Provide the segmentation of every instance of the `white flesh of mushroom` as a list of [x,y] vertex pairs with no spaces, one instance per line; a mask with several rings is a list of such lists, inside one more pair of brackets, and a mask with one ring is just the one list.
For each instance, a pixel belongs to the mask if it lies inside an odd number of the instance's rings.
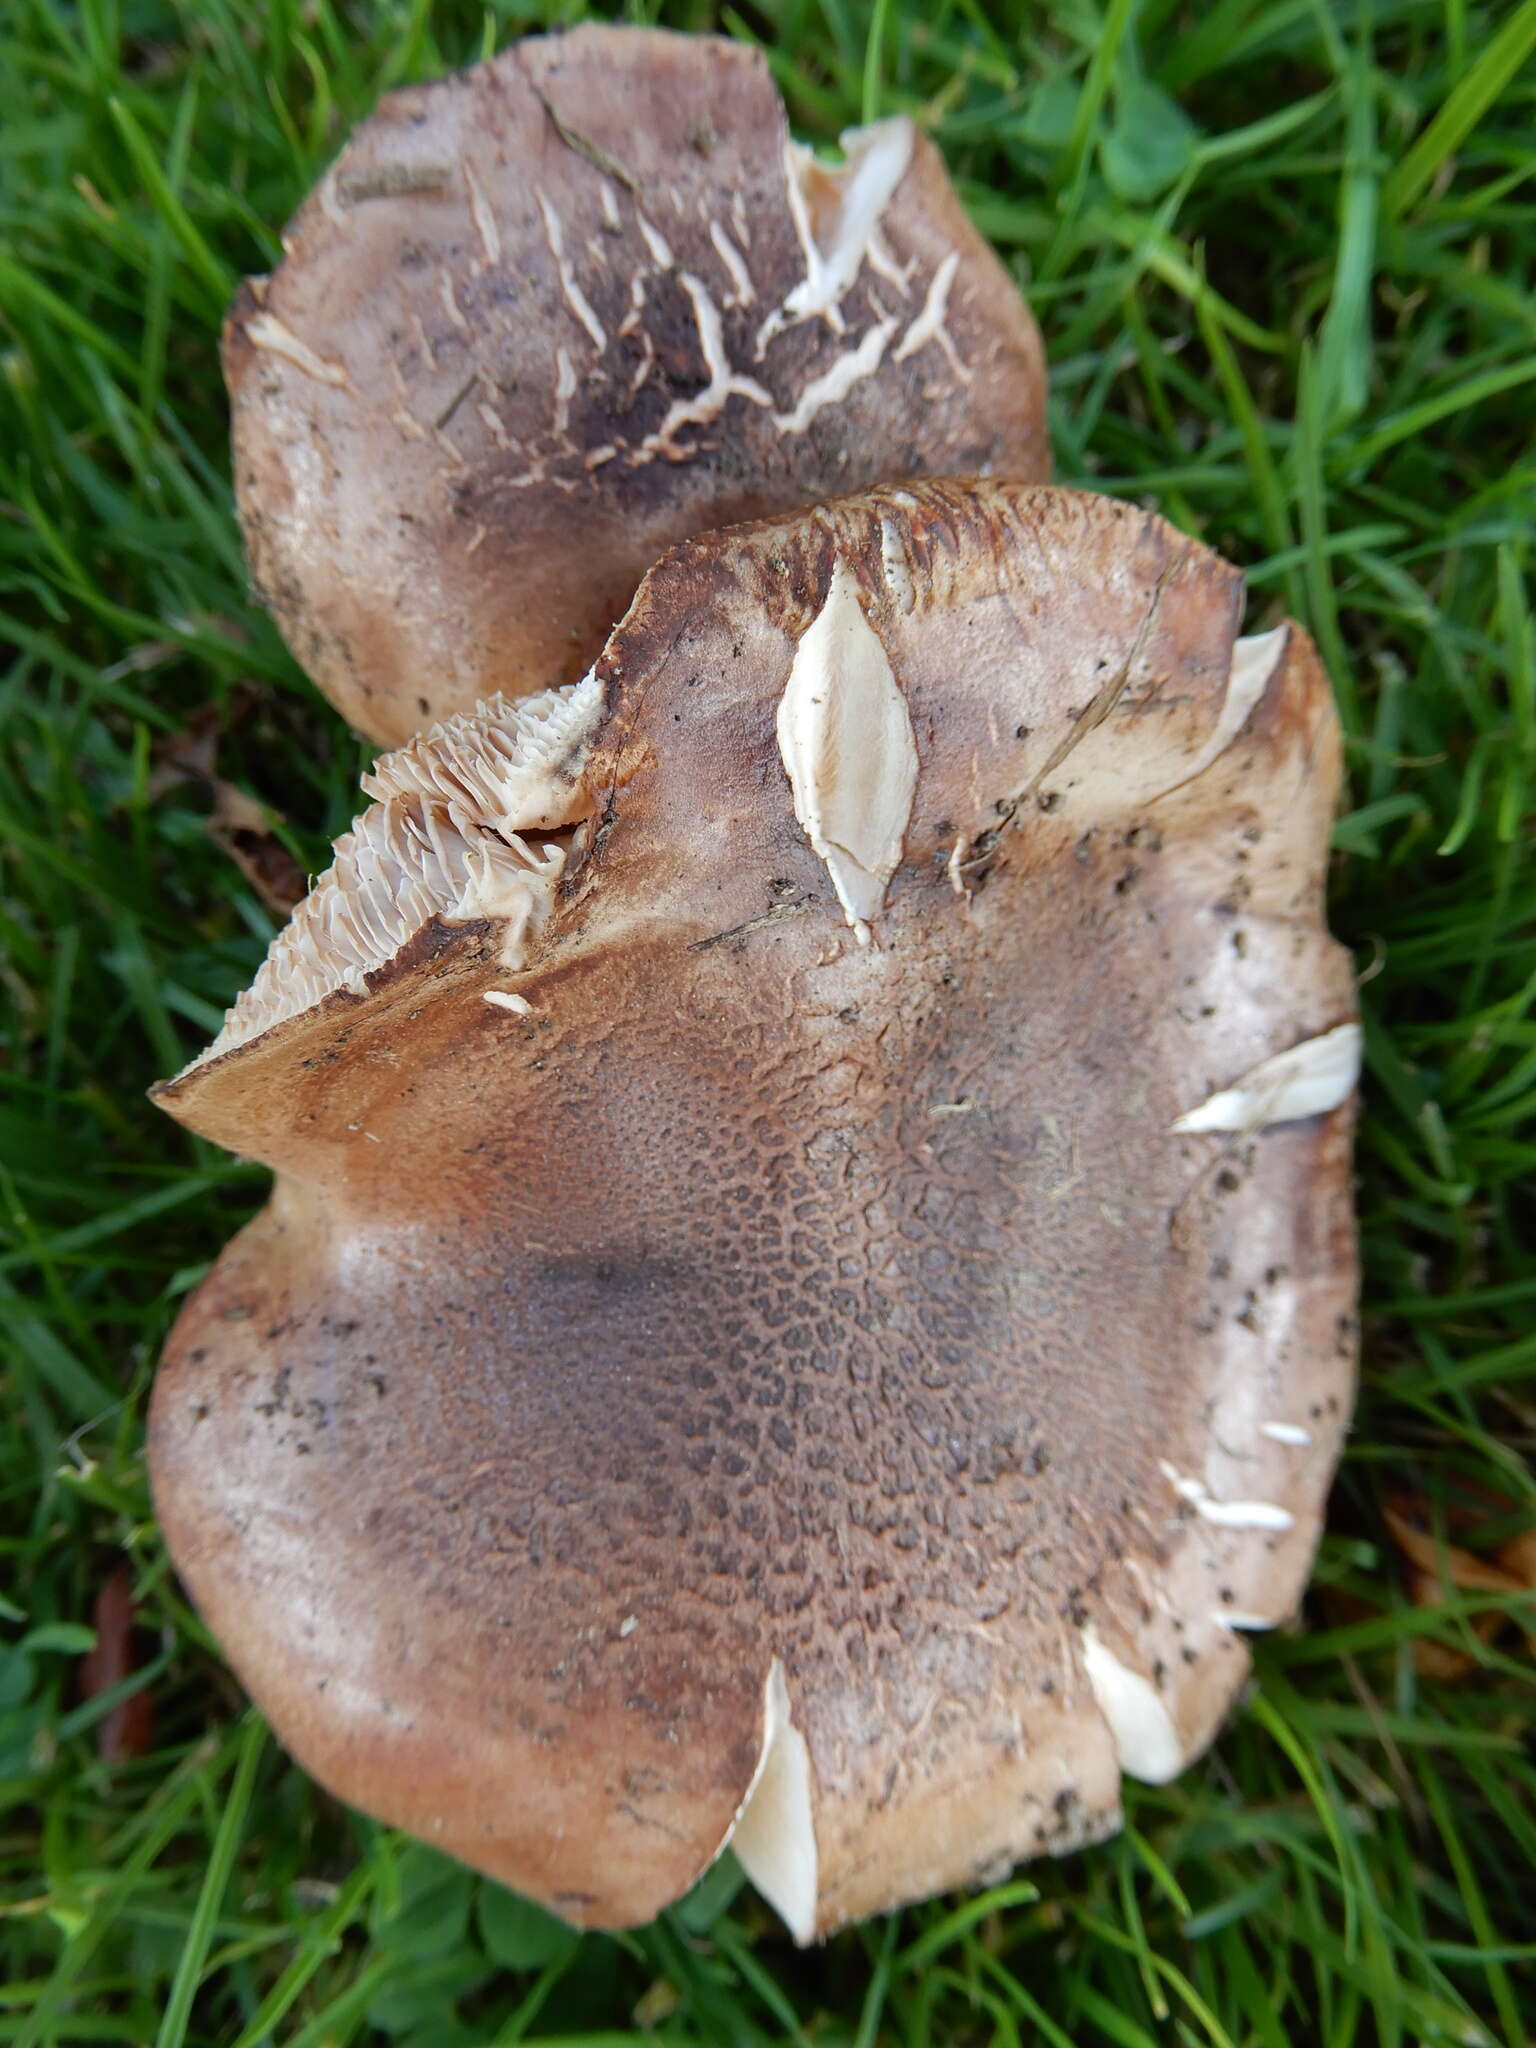
[[[806,276],[786,297],[780,322],[824,315],[840,329],[839,303],[857,277],[886,206],[907,171],[915,135],[910,120],[898,116],[841,136],[847,159],[838,173],[817,166],[811,151],[793,141],[784,146],[787,192],[792,219],[802,247]],[[817,243],[807,201],[807,188],[816,175],[837,179],[839,204],[825,248]]]
[[765,1722],[763,1747],[751,1785],[722,1847],[731,1846],[753,1884],[784,1920],[795,1940],[803,1945],[815,1937],[818,1863],[811,1797],[811,1763],[805,1739],[792,1720],[787,1686],[781,1664],[775,1659],[765,1689]]
[[1290,1447],[1306,1447],[1312,1443],[1311,1433],[1303,1426],[1278,1420],[1264,1421],[1260,1426],[1260,1433],[1270,1440]]
[[1181,1498],[1191,1505],[1202,1519],[1218,1526],[1284,1533],[1293,1527],[1295,1518],[1288,1510],[1276,1503],[1258,1500],[1222,1500],[1214,1498],[1202,1481],[1179,1473],[1164,1461],[1161,1468],[1165,1477]]
[[869,922],[880,910],[888,883],[900,860],[916,787],[918,759],[910,715],[882,643],[863,612],[855,580],[843,562],[837,562],[824,605],[799,643],[777,715],[777,736],[798,819],[816,853],[824,861],[843,909],[861,944],[869,941]]
[[875,374],[883,358],[887,346],[899,323],[896,319],[888,317],[869,329],[853,351],[839,356],[827,370],[803,387],[793,412],[774,414],[774,425],[784,434],[804,433],[816,415],[828,406],[842,403],[853,386]]
[[[343,989],[358,992],[433,917],[449,924],[489,918],[501,922],[500,960],[517,972],[551,904],[567,855],[562,843],[525,836],[555,829],[579,816],[578,771],[601,711],[601,688],[590,676],[581,683],[512,704],[498,698],[471,717],[456,716],[376,763],[362,787],[375,801],[336,845],[336,857],[274,942],[252,983],[227,1013],[223,1029],[195,1065],[218,1057]],[[511,1010],[526,1005],[517,995],[494,991],[490,999]]]
[[1359,1025],[1347,1022],[1259,1063],[1234,1082],[1176,1120],[1171,1129],[1177,1134],[1254,1131],[1268,1125],[1305,1118],[1338,1108],[1353,1092],[1360,1070],[1362,1035]]
[[1243,728],[1283,660],[1290,640],[1290,627],[1283,626],[1265,634],[1239,639],[1234,644],[1226,691],[1218,721],[1206,743],[1181,775],[1181,784],[1200,776],[1227,748]]
[[901,362],[946,334],[945,319],[949,292],[959,265],[959,253],[952,250],[934,273],[923,308],[908,330],[895,352],[894,361]]
[[272,314],[261,312],[248,322],[244,331],[252,345],[283,357],[304,374],[323,384],[344,389],[349,379],[344,367],[321,357]]
[[1179,1774],[1186,1762],[1183,1747],[1169,1712],[1150,1681],[1118,1660],[1090,1627],[1083,1631],[1083,1664],[1094,1698],[1115,1742],[1121,1767],[1129,1776],[1151,1784],[1167,1783]]

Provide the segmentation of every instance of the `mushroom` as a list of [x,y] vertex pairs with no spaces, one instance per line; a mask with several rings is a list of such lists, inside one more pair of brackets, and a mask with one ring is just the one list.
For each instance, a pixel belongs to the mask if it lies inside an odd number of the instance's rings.
[[1349,961],[1323,927],[1322,890],[1340,747],[1327,679],[1296,626],[1242,639],[1239,572],[1142,509],[1051,487],[919,484],[680,543],[651,572],[587,679],[542,698],[457,717],[378,764],[367,810],[209,1049],[157,1095],[190,1128],[276,1168],[275,1193],[184,1309],[155,1387],[150,1454],[157,1506],[187,1586],[281,1737],[323,1784],[586,1925],[635,1923],[678,1897],[729,1842],[797,1938],[1108,1835],[1118,1824],[1120,1774],[1166,1781],[1209,1744],[1248,1667],[1245,1633],[1289,1618],[1304,1587],[1351,1401],[1355,1279],[1349,1157],[1358,1038]]
[[1040,338],[1011,278],[967,220],[935,147],[902,116],[846,133],[836,168],[789,139],[784,110],[760,53],[724,39],[590,25],[567,34],[528,38],[468,72],[389,95],[358,131],[289,227],[281,266],[242,289],[224,334],[239,510],[254,581],[294,651],[327,697],[363,732],[389,745],[496,692],[525,695],[580,678],[659,553],[685,536],[908,475],[988,474],[1035,482],[1049,477]]

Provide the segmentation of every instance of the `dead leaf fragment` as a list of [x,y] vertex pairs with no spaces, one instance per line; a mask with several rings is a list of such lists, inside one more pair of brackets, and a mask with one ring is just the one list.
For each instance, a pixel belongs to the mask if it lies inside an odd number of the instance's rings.
[[[132,1676],[145,1663],[147,1646],[137,1624],[137,1612],[128,1565],[119,1563],[100,1588],[92,1609],[96,1642],[81,1662],[80,1687],[82,1699],[91,1700]],[[98,1753],[109,1764],[145,1754],[151,1745],[153,1728],[153,1701],[147,1687],[112,1706],[97,1726]]]
[[157,747],[147,790],[152,799],[188,781],[202,786],[211,800],[206,829],[270,909],[286,917],[307,892],[308,877],[273,829],[282,820],[265,806],[217,773],[218,713],[211,705]]
[[[1406,1581],[1413,1604],[1426,1609],[1438,1606],[1459,1592],[1482,1592],[1519,1596],[1536,1587],[1536,1532],[1527,1532],[1488,1557],[1439,1539],[1421,1524],[1428,1519],[1427,1504],[1404,1496],[1383,1511],[1385,1524],[1410,1568]],[[1422,1676],[1445,1681],[1458,1679],[1477,1667],[1476,1655],[1445,1642],[1421,1637],[1414,1646],[1415,1667]],[[1469,1632],[1488,1648],[1511,1623],[1520,1621],[1532,1650],[1536,1652],[1536,1620],[1508,1608],[1493,1607],[1468,1619]]]

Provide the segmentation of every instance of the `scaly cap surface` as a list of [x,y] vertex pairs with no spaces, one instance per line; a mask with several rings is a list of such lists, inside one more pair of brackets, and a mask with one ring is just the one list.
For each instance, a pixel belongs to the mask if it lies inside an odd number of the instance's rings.
[[247,285],[224,336],[240,517],[256,583],[302,663],[353,724],[389,744],[499,691],[516,696],[574,680],[587,668],[652,562],[680,537],[899,476],[986,473],[1035,482],[1049,475],[1037,330],[1007,273],[966,219],[935,148],[903,118],[848,132],[843,165],[829,169],[789,139],[782,105],[760,54],[719,38],[593,26],[523,42],[466,73],[390,95],[357,132],[292,224],[278,271]]
[[[1354,1275],[1348,1144],[1357,1038],[1349,963],[1322,926],[1322,882],[1339,770],[1336,718],[1314,651],[1295,627],[1241,641],[1238,573],[1139,509],[1059,490],[926,485],[683,543],[651,573],[583,690],[539,709],[523,753],[504,705],[379,767],[377,803],[404,833],[441,804],[461,841],[416,881],[436,905],[387,960],[336,960],[330,992],[207,1055],[160,1092],[172,1114],[279,1168],[273,1203],[228,1250],[179,1322],[155,1391],[150,1453],[157,1501],[179,1569],[246,1682],[299,1758],[329,1787],[589,1925],[639,1921],[682,1893],[730,1838],[799,1938],[1114,1829],[1121,1772],[1165,1780],[1208,1744],[1248,1665],[1242,1632],[1287,1618],[1304,1586],[1352,1396]],[[536,917],[462,894],[460,870],[553,872]],[[297,918],[321,972],[325,897],[354,886],[331,877]],[[844,700],[871,707],[866,754],[842,743]]]

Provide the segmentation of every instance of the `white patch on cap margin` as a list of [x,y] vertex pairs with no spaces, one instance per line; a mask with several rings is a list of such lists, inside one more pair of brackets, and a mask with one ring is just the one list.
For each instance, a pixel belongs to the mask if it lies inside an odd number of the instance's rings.
[[1260,1434],[1274,1442],[1293,1447],[1306,1447],[1312,1443],[1311,1432],[1301,1425],[1271,1419],[1260,1424]]
[[1213,1525],[1241,1529],[1255,1529],[1283,1533],[1293,1527],[1295,1518],[1288,1510],[1276,1503],[1253,1500],[1217,1500],[1200,1480],[1182,1475],[1169,1463],[1162,1461],[1160,1469],[1177,1494],[1194,1508],[1200,1517]]
[[321,383],[339,388],[348,385],[348,374],[345,368],[320,356],[272,314],[262,311],[246,322],[244,334],[252,345],[285,358],[304,374]]
[[[844,132],[840,138],[846,163],[837,170],[818,164],[809,148],[792,141],[785,144],[784,161],[789,209],[803,255],[806,276],[787,295],[781,312],[768,323],[758,347],[785,325],[822,314],[839,333],[844,326],[839,303],[856,279],[885,208],[901,182],[911,160],[915,132],[910,119],[900,116]],[[838,202],[824,246],[817,239],[808,202],[808,191],[817,178],[834,186]]]
[[775,1658],[765,1686],[764,1736],[758,1764],[740,1808],[720,1848],[732,1848],[751,1882],[785,1922],[796,1942],[804,1947],[815,1937],[819,1871],[811,1791],[812,1775],[809,1751],[803,1735],[794,1725],[783,1667]]
[[1347,1022],[1258,1063],[1227,1088],[1214,1093],[1204,1103],[1178,1117],[1170,1129],[1176,1134],[1253,1131],[1277,1123],[1304,1119],[1339,1107],[1352,1093],[1359,1076],[1363,1035],[1358,1024]]
[[1089,1625],[1082,1632],[1082,1661],[1095,1700],[1113,1738],[1122,1770],[1129,1776],[1151,1784],[1167,1783],[1178,1775],[1185,1763],[1184,1749],[1168,1709],[1151,1682],[1116,1658]]
[[1226,691],[1215,727],[1192,761],[1182,768],[1176,781],[1158,794],[1165,796],[1195,779],[1216,761],[1242,730],[1285,657],[1291,637],[1291,627],[1284,625],[1265,634],[1238,638],[1233,646]]

